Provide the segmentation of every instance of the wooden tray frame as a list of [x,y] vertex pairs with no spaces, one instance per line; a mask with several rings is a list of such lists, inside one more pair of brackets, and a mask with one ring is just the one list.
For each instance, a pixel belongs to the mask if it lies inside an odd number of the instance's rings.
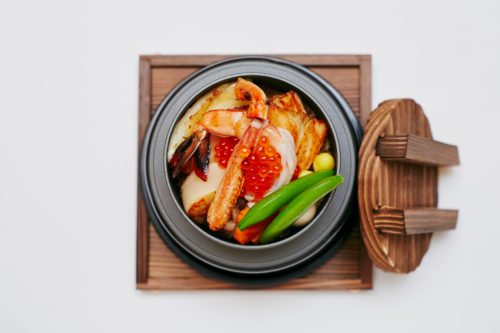
[[[163,244],[159,246],[156,232],[148,219],[147,213],[138,183],[137,202],[137,240],[136,273],[136,288],[146,290],[185,290],[208,289],[237,289],[240,287],[206,278],[190,268],[171,253],[169,249]],[[333,265],[335,257],[307,276],[289,281],[272,289],[317,289],[324,290],[347,289],[372,289],[372,264],[368,256],[357,226],[343,247],[359,246],[359,258],[346,258],[343,263]],[[153,110],[159,102],[159,98],[153,102],[153,71],[158,68],[171,68],[179,70],[179,80],[190,73],[194,67],[198,68],[228,57],[230,55],[178,55],[174,56],[154,55],[144,55],[140,57],[139,96],[139,153]],[[275,55],[274,56],[295,62],[311,68],[321,75],[321,71],[333,68],[352,68],[359,71],[358,94],[358,105],[354,109],[364,126],[371,110],[371,55]],[[150,251],[160,251],[161,260],[170,261],[165,265],[168,269],[162,279],[154,279],[149,277]],[[359,269],[359,277],[345,277],[341,271],[345,265]],[[149,244],[153,236],[156,244]]]

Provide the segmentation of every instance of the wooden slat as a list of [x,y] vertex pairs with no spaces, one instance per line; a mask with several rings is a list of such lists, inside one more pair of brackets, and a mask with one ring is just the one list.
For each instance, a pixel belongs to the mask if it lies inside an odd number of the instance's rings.
[[434,166],[451,166],[459,164],[458,150],[457,146],[447,144],[419,136],[405,134],[407,135],[389,135],[379,139],[376,149],[377,153],[383,160]]
[[[148,218],[144,202],[141,195],[140,183],[138,181],[137,188],[138,192],[137,201],[137,225],[136,230],[137,234],[136,255],[136,279],[137,283],[146,283],[148,278],[148,234]],[[138,149],[140,154],[143,141],[150,119],[149,115],[151,87],[151,66],[150,61],[146,58],[140,58],[139,97],[139,117],[138,122],[139,126],[138,131]],[[138,174],[138,180],[140,177]]]
[[458,210],[435,209],[429,208],[427,209],[404,209],[405,219],[405,228],[406,234],[418,234],[455,229],[456,227],[458,216]]
[[[235,286],[204,277],[189,267],[168,249],[153,228],[143,211],[144,205],[139,193],[138,200],[137,288],[150,290],[234,289]],[[341,92],[360,119],[366,119],[371,110],[370,65],[371,59],[369,55],[283,55],[279,57],[304,64],[333,84]],[[372,287],[372,265],[360,236],[359,228],[356,228],[338,254],[310,275],[272,289],[368,289]],[[201,67],[227,57],[222,55],[196,56],[141,56],[140,105],[140,123],[149,119],[168,92],[181,80]]]
[[[360,79],[359,81],[360,85],[359,89],[360,93],[359,101],[361,110],[371,110],[371,56],[363,56],[360,60]],[[366,124],[369,116],[369,112],[361,112],[359,116],[363,128]]]
[[386,208],[376,211],[374,215],[374,224],[376,229],[382,232],[394,234],[409,235],[421,234],[455,229],[457,222],[458,214],[458,210],[451,210],[439,209],[431,207],[432,208],[404,209],[392,209]]
[[[276,54],[269,56],[280,58],[298,63],[308,67],[311,66],[339,67],[344,66],[359,66],[363,63],[365,65],[371,63],[371,55],[288,55]],[[242,56],[243,55],[174,55],[170,56],[156,55],[145,55],[140,57],[149,61],[153,67],[177,67],[186,66],[190,67],[197,66],[205,66],[217,61],[230,57]]]

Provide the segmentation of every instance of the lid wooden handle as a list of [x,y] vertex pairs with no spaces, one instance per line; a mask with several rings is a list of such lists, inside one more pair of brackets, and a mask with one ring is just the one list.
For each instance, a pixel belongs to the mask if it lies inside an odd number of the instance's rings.
[[412,235],[455,229],[457,222],[458,214],[458,210],[451,210],[439,209],[431,207],[427,208],[397,209],[384,207],[374,213],[374,220],[375,228],[381,232],[391,234]]
[[376,152],[383,160],[435,166],[450,166],[459,164],[458,150],[456,146],[443,143],[426,138],[413,135],[406,134],[404,135],[390,135],[380,138],[376,148]]
[[[408,134],[401,135],[389,135],[379,138],[376,148],[376,153],[382,160],[394,162],[399,162],[432,166],[450,166],[459,164],[458,150],[456,146],[451,145],[436,141],[431,139]],[[458,210],[448,210],[433,208],[417,208],[407,209],[391,208],[385,207],[375,212],[374,217],[375,228],[379,231],[384,233],[409,235],[454,229],[456,226],[458,214]]]

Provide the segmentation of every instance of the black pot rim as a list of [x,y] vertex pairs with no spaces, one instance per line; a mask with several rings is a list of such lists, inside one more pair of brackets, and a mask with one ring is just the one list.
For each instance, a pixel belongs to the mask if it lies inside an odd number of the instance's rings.
[[[317,249],[316,253],[301,261],[297,261],[287,266],[283,265],[278,269],[264,269],[256,270],[234,269],[200,257],[195,253],[193,253],[176,237],[165,223],[165,219],[159,211],[153,195],[151,191],[151,185],[148,178],[148,172],[150,142],[157,123],[170,99],[177,94],[187,84],[200,75],[214,68],[237,62],[259,61],[263,61],[294,69],[306,75],[319,84],[324,91],[334,98],[344,116],[349,124],[350,135],[354,143],[355,155],[357,155],[357,146],[361,137],[362,130],[355,116],[347,103],[337,90],[332,87],[323,79],[309,70],[299,65],[283,60],[267,57],[237,57],[218,62],[208,66],[193,74],[178,84],[160,105],[152,120],[145,137],[142,155],[141,156],[141,181],[142,191],[150,217],[152,217],[153,222],[166,244],[172,243],[187,254],[204,265],[228,274],[258,275],[278,273],[293,270],[293,267],[303,265],[307,260],[321,252],[328,252],[324,250],[334,246],[335,240],[344,228],[347,219],[345,216],[335,229],[326,240],[322,247]],[[353,205],[353,189],[347,199],[351,202],[344,209],[344,216]],[[255,251],[255,247],[244,247],[246,251]],[[355,188],[355,179],[352,179],[352,189]],[[177,112],[177,119],[178,119],[183,112]],[[273,244],[267,248],[270,248],[279,246]],[[189,102],[183,109],[183,111],[189,106]],[[198,97],[190,97],[190,101]],[[168,145],[168,138],[164,145]],[[185,213],[181,207],[181,214]],[[354,161],[354,168],[356,168],[356,162]],[[211,87],[219,83],[211,84]],[[324,214],[321,211],[318,216]],[[178,203],[176,201],[178,211]]]

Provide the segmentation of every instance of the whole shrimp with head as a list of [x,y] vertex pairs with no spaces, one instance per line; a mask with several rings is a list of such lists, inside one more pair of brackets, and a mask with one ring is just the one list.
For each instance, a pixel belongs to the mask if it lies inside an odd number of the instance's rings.
[[[268,98],[263,90],[251,81],[240,78],[235,82],[223,84],[204,95],[190,108],[176,126],[169,144],[167,156],[171,177],[179,181],[183,205],[187,215],[200,224],[206,223],[211,231],[226,237],[231,237],[242,214],[251,206],[274,191],[290,182],[297,171],[297,166],[307,167],[309,157],[303,157],[301,152],[311,148],[311,141],[317,141],[313,148],[322,146],[325,136],[317,135],[315,128],[313,138],[307,141],[310,119],[305,112],[299,97],[293,92]],[[235,239],[241,243],[247,243],[259,237],[242,237],[241,231],[234,234]],[[295,109],[291,110],[289,104],[293,102]],[[306,142],[308,147],[304,148]]]

